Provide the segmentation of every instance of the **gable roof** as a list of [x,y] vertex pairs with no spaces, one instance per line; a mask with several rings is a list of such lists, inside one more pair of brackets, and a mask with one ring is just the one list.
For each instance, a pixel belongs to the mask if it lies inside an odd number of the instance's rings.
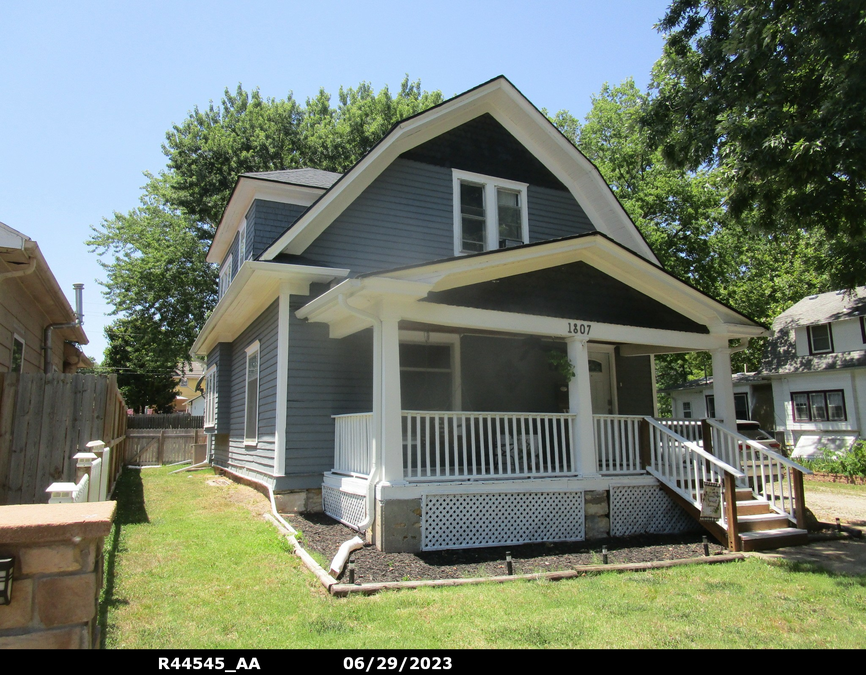
[[774,330],[827,323],[844,319],[848,319],[866,315],[866,286],[856,288],[850,291],[835,291],[808,296],[795,304],[777,317],[773,322]]
[[[712,387],[713,383],[713,376],[708,376],[692,380],[664,389],[658,390],[662,393],[667,393],[680,391],[701,390]],[[734,385],[743,384],[765,383],[768,381],[764,374],[760,372],[743,372],[741,373],[733,373],[731,378]]]
[[597,169],[557,128],[502,75],[464,93],[400,122],[360,160],[322,195],[260,256],[260,260],[270,260],[282,253],[299,255],[399,156],[423,143],[486,113],[491,115],[519,142],[532,152],[553,175],[564,184],[584,210],[595,228],[656,265],[658,260]]
[[302,186],[325,188],[329,188],[344,174],[311,168],[301,168],[297,169],[260,172],[252,172],[241,174],[242,177],[266,180]]

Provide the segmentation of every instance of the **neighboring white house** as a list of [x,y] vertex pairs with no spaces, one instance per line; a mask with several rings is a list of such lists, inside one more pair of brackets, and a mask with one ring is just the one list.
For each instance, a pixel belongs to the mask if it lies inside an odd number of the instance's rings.
[[773,323],[773,334],[766,346],[762,367],[763,373],[772,383],[776,420],[780,429],[785,429],[785,443],[796,448],[795,456],[818,455],[822,448],[849,448],[861,433],[866,415],[866,287],[860,287],[851,292],[837,291],[806,297],[776,318]]
[[[782,426],[775,423],[773,397],[770,380],[762,373],[753,372],[732,374],[736,420],[750,420],[757,421],[763,429],[771,433]],[[716,414],[712,375],[687,382],[661,391],[670,395],[672,407],[671,416],[675,418],[692,419],[715,418]]]

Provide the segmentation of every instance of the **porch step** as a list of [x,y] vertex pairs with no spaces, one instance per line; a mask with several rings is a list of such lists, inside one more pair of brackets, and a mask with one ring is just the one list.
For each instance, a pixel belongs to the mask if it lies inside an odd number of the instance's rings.
[[769,530],[742,532],[740,536],[744,552],[773,549],[806,544],[808,540],[808,534],[806,530],[788,527]]
[[761,500],[750,499],[750,500],[736,502],[738,516],[765,514],[772,513],[768,502]]
[[753,499],[753,493],[751,488],[736,488],[736,501],[749,501]]
[[741,515],[738,513],[737,520],[740,533],[774,530],[787,527],[790,523],[786,516],[774,513],[769,513],[749,515]]

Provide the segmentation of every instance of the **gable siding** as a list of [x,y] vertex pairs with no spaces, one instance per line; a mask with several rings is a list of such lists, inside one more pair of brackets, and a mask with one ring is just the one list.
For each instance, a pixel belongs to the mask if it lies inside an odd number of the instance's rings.
[[295,317],[295,311],[309,301],[309,297],[291,296],[289,347],[289,367],[286,442],[286,474],[319,473],[333,469],[334,455],[334,421],[331,415],[372,411],[372,328],[339,340],[329,339],[327,325],[307,322]]
[[258,259],[262,252],[281,236],[297,219],[308,207],[298,205],[282,203],[264,200],[254,200],[252,205],[246,216],[247,222],[247,258]]
[[[304,256],[319,265],[350,267],[352,276],[360,274],[452,257],[454,252],[453,184],[451,169],[398,158],[305,250]],[[528,193],[528,210],[530,241],[540,241],[594,231],[587,217],[570,193],[544,187],[530,186]]]
[[[274,462],[276,405],[278,302],[274,301],[231,345],[230,368],[226,369],[230,377],[228,442],[225,459],[229,465],[269,474],[273,472]],[[244,443],[246,399],[246,350],[256,339],[260,341],[258,433],[256,447],[246,447]]]

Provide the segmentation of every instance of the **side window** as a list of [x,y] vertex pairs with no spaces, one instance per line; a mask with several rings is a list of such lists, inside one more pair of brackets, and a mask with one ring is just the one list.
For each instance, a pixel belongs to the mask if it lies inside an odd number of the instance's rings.
[[736,420],[750,420],[750,412],[748,398],[748,393],[739,393],[734,395],[735,413]]
[[707,418],[712,419],[716,418],[715,404],[714,399],[714,395],[707,395],[706,397]]
[[245,405],[245,427],[244,438],[246,444],[255,444],[257,440],[257,429],[259,394],[259,342],[257,341],[246,349],[246,382]]
[[833,347],[832,332],[830,324],[820,324],[822,325],[808,326],[808,332],[810,353],[815,354],[828,353],[833,352]]
[[686,419],[692,419],[692,411],[691,402],[686,401],[682,403],[683,417]]
[[866,316],[861,316],[860,319],[861,334],[862,342],[866,345]]
[[25,340],[18,335],[13,333],[12,351],[11,353],[10,372],[15,373],[21,373],[23,369]]
[[219,278],[218,299],[221,299],[227,291],[231,282],[232,264],[232,255],[230,254],[227,258],[220,271]]
[[480,252],[529,243],[527,199],[527,184],[452,169],[454,198],[454,247],[455,255]]
[[795,422],[831,422],[846,421],[847,417],[844,396],[844,392],[840,390],[825,391],[799,392],[791,394],[793,418]]
[[244,219],[239,230],[238,256],[239,258],[239,268],[246,259],[246,219]]
[[204,428],[213,428],[216,424],[216,383],[217,367],[213,366],[206,371],[205,376],[204,392],[205,400],[204,423]]

